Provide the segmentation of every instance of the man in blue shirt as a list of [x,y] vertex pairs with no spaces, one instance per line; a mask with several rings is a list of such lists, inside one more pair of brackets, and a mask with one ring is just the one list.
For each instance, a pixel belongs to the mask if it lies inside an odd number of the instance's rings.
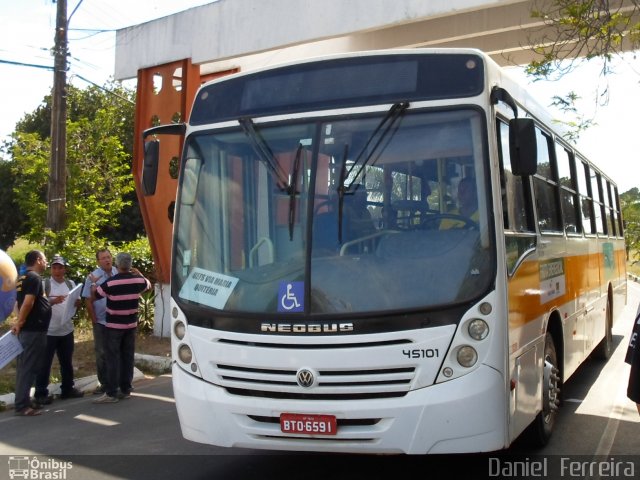
[[113,258],[109,250],[105,248],[97,251],[96,256],[98,267],[92,273],[88,275],[83,287],[82,296],[85,300],[89,315],[92,321],[97,374],[99,384],[93,394],[102,394],[105,392],[104,387],[107,381],[107,374],[104,353],[104,332],[106,321],[106,299],[96,299],[92,293],[92,287],[96,287],[117,273],[117,269],[113,265]]

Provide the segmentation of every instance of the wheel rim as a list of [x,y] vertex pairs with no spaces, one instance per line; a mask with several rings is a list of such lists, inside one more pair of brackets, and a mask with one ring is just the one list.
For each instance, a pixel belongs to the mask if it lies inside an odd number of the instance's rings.
[[559,369],[554,365],[555,360],[550,353],[545,354],[543,393],[543,415],[545,424],[552,425],[559,405],[559,394],[560,390],[559,385]]

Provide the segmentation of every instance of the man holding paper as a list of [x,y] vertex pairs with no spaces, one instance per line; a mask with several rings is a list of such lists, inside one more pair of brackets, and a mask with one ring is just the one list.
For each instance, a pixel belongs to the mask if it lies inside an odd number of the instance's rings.
[[61,399],[82,397],[84,393],[74,387],[74,373],[72,359],[74,348],[74,333],[73,316],[80,302],[79,289],[73,281],[65,277],[67,264],[63,257],[56,255],[51,261],[51,278],[44,279],[44,288],[52,309],[52,315],[47,334],[47,343],[42,367],[36,378],[35,403],[39,406],[47,405],[52,402],[53,396],[49,394],[48,387],[54,354],[57,356],[60,365],[61,381]]

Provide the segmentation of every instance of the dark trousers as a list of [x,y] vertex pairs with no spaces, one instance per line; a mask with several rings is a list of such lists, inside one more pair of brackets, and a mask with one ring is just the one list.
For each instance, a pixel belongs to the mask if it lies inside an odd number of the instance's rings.
[[98,323],[94,323],[93,325],[94,347],[98,382],[103,386],[107,385],[107,371],[105,359],[105,342],[104,333],[106,329],[105,325]]
[[42,367],[36,378],[35,398],[47,397],[48,393],[48,387],[54,355],[56,354],[60,365],[61,383],[61,393],[64,395],[70,393],[74,386],[72,358],[74,349],[74,335],[73,332],[63,336],[47,336],[47,343]]
[[15,411],[17,412],[31,406],[30,393],[30,389],[34,385],[36,377],[41,368],[46,346],[46,331],[37,332],[24,330],[19,333],[18,338],[23,348],[23,352],[17,357],[16,370],[15,405]]
[[104,331],[105,343],[105,359],[107,374],[106,393],[110,396],[116,396],[119,388],[122,393],[127,394],[132,390],[132,385],[134,364],[135,346],[136,328],[124,329],[116,329],[107,327]]

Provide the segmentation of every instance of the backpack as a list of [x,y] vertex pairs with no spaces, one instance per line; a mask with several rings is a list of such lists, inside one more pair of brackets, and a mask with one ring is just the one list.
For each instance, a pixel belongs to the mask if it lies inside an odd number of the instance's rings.
[[[52,278],[48,277],[44,279],[44,287],[46,296],[49,297],[50,292],[51,288],[51,279]],[[70,279],[65,278],[64,281],[70,292],[73,288],[73,284]]]

